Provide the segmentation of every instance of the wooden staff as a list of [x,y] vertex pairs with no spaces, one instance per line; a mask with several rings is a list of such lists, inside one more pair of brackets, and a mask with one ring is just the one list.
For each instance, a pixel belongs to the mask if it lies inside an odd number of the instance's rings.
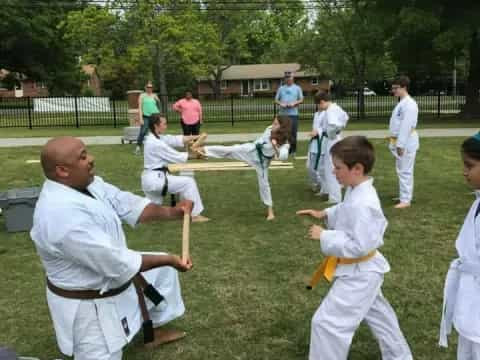
[[182,260],[186,263],[189,257],[189,237],[190,219],[190,215],[187,211],[186,213],[185,211],[183,221],[182,243]]

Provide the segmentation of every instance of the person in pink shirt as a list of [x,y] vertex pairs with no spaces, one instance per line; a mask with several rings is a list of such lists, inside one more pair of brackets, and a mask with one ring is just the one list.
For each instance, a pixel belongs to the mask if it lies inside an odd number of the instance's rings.
[[179,100],[173,104],[173,110],[181,114],[181,123],[184,135],[199,135],[200,129],[202,122],[202,109],[201,105],[199,101],[193,98],[191,91],[187,90],[185,93],[185,97]]

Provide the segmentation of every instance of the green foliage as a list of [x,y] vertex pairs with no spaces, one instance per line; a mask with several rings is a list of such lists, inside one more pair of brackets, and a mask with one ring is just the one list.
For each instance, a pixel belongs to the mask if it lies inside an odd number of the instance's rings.
[[302,41],[298,43],[298,51],[304,64],[322,73],[325,77],[337,80],[352,79],[356,86],[363,87],[367,79],[381,79],[391,76],[395,71],[395,67],[387,50],[388,40],[388,34],[384,31],[388,24],[383,17],[368,2],[352,1],[349,8],[338,8],[325,1],[318,11],[317,18],[313,28],[308,31]]
[[67,88],[72,85],[76,64],[76,60],[73,55],[72,50],[64,40],[62,31],[56,26],[62,21],[77,2],[73,0],[53,0],[36,4],[26,0],[4,0],[1,5],[0,20],[0,68],[5,68],[12,72],[21,73],[34,80],[44,81],[49,88]]

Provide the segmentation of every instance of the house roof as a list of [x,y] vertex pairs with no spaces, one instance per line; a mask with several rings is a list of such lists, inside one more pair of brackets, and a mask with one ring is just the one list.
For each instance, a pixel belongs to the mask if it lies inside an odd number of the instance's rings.
[[[296,78],[318,75],[313,73],[305,71],[300,71],[301,65],[297,63],[282,63],[278,64],[262,64],[240,65],[232,65],[222,72],[222,80],[232,80],[255,79],[278,79],[283,78],[286,71],[291,71]],[[204,77],[198,80],[208,80]]]

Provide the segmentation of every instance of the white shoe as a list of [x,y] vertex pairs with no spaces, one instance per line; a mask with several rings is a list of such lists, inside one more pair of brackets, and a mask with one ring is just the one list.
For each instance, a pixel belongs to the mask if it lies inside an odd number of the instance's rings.
[[138,145],[135,149],[134,154],[136,155],[140,155],[141,153],[141,149]]

